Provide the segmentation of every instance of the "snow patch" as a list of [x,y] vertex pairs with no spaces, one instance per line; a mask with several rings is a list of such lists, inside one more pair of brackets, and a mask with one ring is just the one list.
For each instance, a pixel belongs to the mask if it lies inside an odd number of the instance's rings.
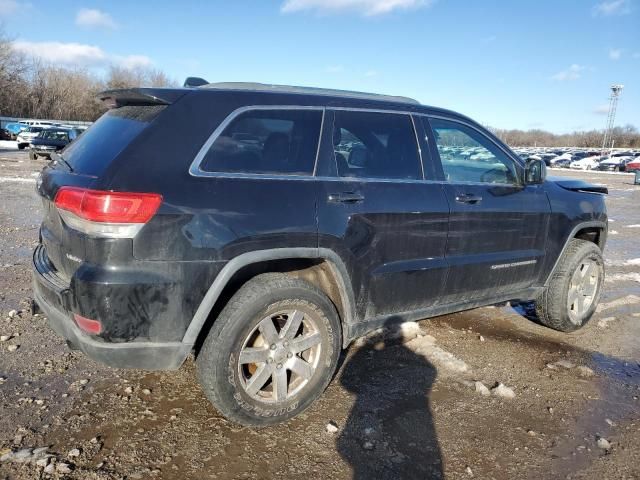
[[602,303],[598,306],[596,311],[599,312],[613,308],[621,306],[625,306],[640,303],[640,297],[633,295],[628,295],[628,296],[611,301],[612,302]]
[[606,281],[610,282],[621,281],[631,281],[640,283],[640,273],[636,272],[630,273],[623,273],[615,274],[607,276]]
[[9,141],[4,140],[0,141],[0,148],[10,150],[18,150],[17,143],[16,141]]
[[0,177],[0,183],[36,183],[36,179],[32,178],[10,177]]
[[405,346],[418,355],[422,356],[427,360],[432,363],[438,368],[455,373],[465,373],[470,371],[469,367],[466,363],[449,352],[435,345],[436,339],[429,335],[416,338],[405,344]]
[[640,266],[640,258],[636,258],[634,259],[626,260],[625,265],[630,266]]
[[640,224],[635,224],[633,225],[628,225],[628,228],[640,228]]

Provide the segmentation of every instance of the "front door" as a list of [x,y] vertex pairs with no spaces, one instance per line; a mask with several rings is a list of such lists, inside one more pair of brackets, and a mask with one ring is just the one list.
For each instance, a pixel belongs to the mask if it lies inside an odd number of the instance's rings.
[[470,124],[439,118],[424,119],[425,129],[430,122],[433,137],[442,170],[446,195],[451,209],[446,255],[450,268],[445,290],[448,304],[481,298],[491,298],[529,287],[537,282],[542,266],[550,216],[550,206],[542,185],[523,185],[523,166],[503,148],[480,129]]

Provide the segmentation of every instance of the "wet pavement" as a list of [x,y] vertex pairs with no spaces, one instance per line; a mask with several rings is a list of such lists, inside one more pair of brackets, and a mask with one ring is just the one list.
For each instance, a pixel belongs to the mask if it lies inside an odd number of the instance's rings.
[[[152,479],[381,478],[609,479],[640,478],[640,243],[640,187],[633,186],[633,176],[559,171],[552,172],[610,185],[608,208],[612,220],[606,252],[607,279],[601,305],[589,325],[572,335],[552,331],[527,318],[526,305],[487,307],[419,322],[425,336],[399,341],[380,336],[352,345],[344,355],[338,372],[323,397],[301,416],[284,425],[260,429],[239,428],[220,417],[197,385],[193,358],[178,371],[154,373],[110,369],[70,350],[46,325],[46,318],[30,315],[30,253],[37,239],[40,210],[34,191],[35,177],[43,161],[30,161],[24,153],[0,150],[0,335],[11,337],[0,344],[0,455],[26,448],[47,447],[52,457],[38,465],[13,461],[0,462],[0,478]],[[484,391],[476,381],[490,389],[500,382],[515,398],[500,397],[496,390]],[[45,473],[45,464],[68,464],[58,472]],[[334,422],[338,431],[329,434],[327,423]],[[11,309],[20,312],[10,319]]]

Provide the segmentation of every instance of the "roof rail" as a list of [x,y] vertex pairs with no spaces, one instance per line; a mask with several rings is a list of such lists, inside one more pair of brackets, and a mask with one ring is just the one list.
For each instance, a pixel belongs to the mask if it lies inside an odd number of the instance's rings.
[[388,95],[353,91],[312,87],[293,86],[257,83],[249,82],[220,82],[203,85],[201,88],[208,89],[231,90],[237,90],[263,92],[286,93],[329,96],[367,100],[386,101],[400,103],[407,103],[417,105],[421,105],[418,101],[408,97]]

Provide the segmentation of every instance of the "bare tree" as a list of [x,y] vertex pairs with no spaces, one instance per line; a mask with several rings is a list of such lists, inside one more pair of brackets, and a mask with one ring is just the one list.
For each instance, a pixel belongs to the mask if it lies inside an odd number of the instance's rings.
[[23,99],[20,93],[25,85],[24,76],[27,71],[27,64],[23,56],[13,49],[12,42],[4,33],[0,25],[0,115],[12,115],[14,111]]
[[129,68],[113,65],[109,69],[105,82],[108,89],[130,88],[141,87],[169,87],[176,86],[176,83],[172,80],[163,72],[159,70],[143,66]]

